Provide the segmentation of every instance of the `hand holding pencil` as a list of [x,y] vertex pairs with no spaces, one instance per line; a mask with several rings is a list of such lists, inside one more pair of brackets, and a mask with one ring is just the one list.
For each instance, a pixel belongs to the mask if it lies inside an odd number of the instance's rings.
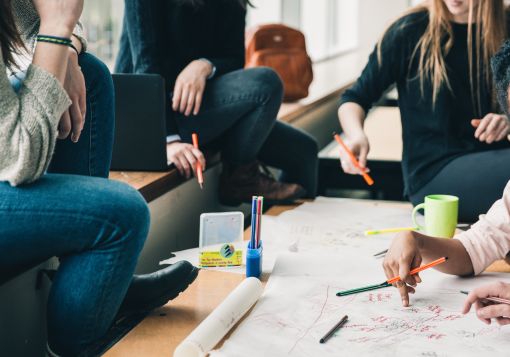
[[383,268],[387,278],[390,279],[396,276],[400,277],[401,281],[392,282],[399,290],[403,306],[406,307],[409,305],[409,293],[414,294],[416,285],[422,282],[421,277],[417,274],[411,275],[411,269],[418,267],[422,264],[422,258],[418,243],[411,232],[403,232],[395,237],[388,251],[385,256],[383,264]]
[[499,282],[491,284],[482,286],[469,292],[463,307],[463,313],[465,314],[469,312],[472,306],[474,306],[478,319],[487,324],[490,324],[493,318],[500,325],[505,325],[510,324],[510,284]]
[[333,133],[335,139],[341,148],[340,153],[340,158],[342,169],[349,174],[360,174],[369,186],[375,183],[368,173],[370,171],[366,167],[366,161],[369,149],[369,145],[368,140],[365,136],[352,140],[352,144],[350,148],[339,135],[335,133]]

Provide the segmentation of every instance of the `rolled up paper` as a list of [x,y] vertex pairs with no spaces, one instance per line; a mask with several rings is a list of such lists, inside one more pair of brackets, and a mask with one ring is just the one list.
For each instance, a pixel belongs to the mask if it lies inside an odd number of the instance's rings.
[[229,331],[246,313],[258,300],[263,292],[263,288],[261,282],[257,279],[252,277],[246,279],[235,289],[226,298],[204,321],[191,332],[191,334],[178,345],[174,353],[173,357],[199,357],[206,356]]

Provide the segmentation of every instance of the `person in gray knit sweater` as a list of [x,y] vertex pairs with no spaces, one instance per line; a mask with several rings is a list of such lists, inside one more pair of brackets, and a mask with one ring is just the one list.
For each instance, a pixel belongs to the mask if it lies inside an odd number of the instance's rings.
[[[47,306],[47,354],[51,356],[93,356],[101,354],[120,334],[129,331],[121,322],[162,305],[185,289],[196,277],[198,270],[186,261],[152,274],[133,276],[137,260],[146,238],[150,219],[147,205],[139,193],[127,185],[107,179],[113,138],[113,88],[109,70],[92,55],[80,52],[86,44],[76,25],[83,7],[83,0],[1,0],[0,6],[0,284],[54,256],[59,257],[60,265],[54,276]],[[32,60],[26,71],[18,72],[14,54],[22,52],[25,47]],[[8,73],[19,72],[9,79]],[[81,78],[84,88],[80,88]]]

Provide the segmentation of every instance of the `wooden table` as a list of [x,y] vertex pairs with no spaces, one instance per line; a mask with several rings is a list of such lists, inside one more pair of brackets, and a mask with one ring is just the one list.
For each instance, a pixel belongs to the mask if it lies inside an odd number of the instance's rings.
[[[175,349],[180,342],[223,301],[234,288],[244,280],[244,275],[231,273],[201,270],[196,280],[185,292],[165,306],[156,310],[109,351],[104,356],[109,357],[119,357],[140,356],[149,357],[172,356]],[[510,272],[510,266],[504,261],[498,261],[489,267],[486,271],[499,272]],[[285,211],[295,208],[297,206],[277,206],[270,209],[266,214],[276,216]]]

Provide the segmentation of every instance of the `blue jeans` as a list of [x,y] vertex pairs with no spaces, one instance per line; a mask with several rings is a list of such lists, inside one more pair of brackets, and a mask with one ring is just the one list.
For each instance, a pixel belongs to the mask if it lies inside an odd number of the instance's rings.
[[198,132],[202,145],[221,150],[222,160],[233,165],[241,165],[256,160],[282,170],[281,181],[297,183],[304,187],[309,198],[315,198],[317,189],[318,161],[318,146],[314,138],[305,132],[280,121],[276,120],[283,94],[282,82],[271,68],[260,67],[231,72],[208,81],[199,115],[187,117],[177,112],[170,113],[169,121],[175,122],[179,133],[184,141],[191,142],[191,132]]
[[45,175],[35,183],[13,188],[7,183],[0,183],[0,271],[14,271],[37,265],[54,256],[60,257],[60,266],[55,276],[48,300],[47,311],[48,344],[52,351],[61,355],[77,355],[104,335],[111,325],[131,281],[137,260],[147,235],[149,224],[148,208],[140,194],[135,190],[121,183],[104,179],[108,174],[113,135],[113,88],[110,75],[105,66],[91,55],[83,54],[80,58],[80,64],[86,78],[88,107],[85,128],[78,144],[72,144],[69,139],[58,143],[51,167],[53,172],[61,171],[66,174],[50,173]]
[[[282,181],[297,183],[303,186],[307,192],[307,197],[312,198],[316,196],[318,176],[318,146],[314,138],[305,132],[276,120],[283,95],[283,89],[281,81],[274,71],[268,68],[256,68],[235,71],[218,76],[207,82],[202,105],[198,115],[186,117],[179,113],[173,113],[169,110],[167,125],[170,134],[179,134],[184,141],[191,142],[191,132],[199,133],[201,145],[221,150],[222,159],[233,166],[245,164],[257,160],[282,170]],[[139,0],[125,0],[124,21],[115,71],[119,73],[157,73],[164,76],[165,63],[171,63],[172,59],[163,57],[164,40],[160,36],[164,29],[153,12],[158,11],[158,2],[146,2]],[[168,91],[173,91],[171,79],[167,78]]]

